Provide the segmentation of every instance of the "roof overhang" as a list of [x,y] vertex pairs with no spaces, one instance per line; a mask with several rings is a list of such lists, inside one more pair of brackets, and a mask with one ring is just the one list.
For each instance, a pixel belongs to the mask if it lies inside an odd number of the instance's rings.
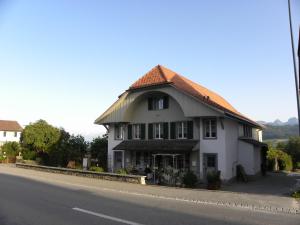
[[164,153],[183,152],[189,152],[197,150],[199,147],[198,142],[200,141],[194,140],[125,140],[113,148],[113,150],[118,150],[139,151],[148,151],[158,153]]
[[245,142],[253,145],[259,147],[265,147],[269,146],[267,144],[256,140],[252,138],[244,137],[240,137],[239,139],[240,141],[244,141]]

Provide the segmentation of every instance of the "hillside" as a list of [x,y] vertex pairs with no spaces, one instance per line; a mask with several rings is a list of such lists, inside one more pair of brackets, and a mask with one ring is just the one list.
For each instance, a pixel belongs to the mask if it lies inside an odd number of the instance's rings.
[[274,139],[287,139],[292,136],[297,136],[298,134],[298,125],[265,125],[266,129],[263,132],[263,140]]

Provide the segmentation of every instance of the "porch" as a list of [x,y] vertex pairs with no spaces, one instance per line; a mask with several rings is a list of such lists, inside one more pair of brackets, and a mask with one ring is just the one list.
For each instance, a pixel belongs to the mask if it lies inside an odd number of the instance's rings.
[[126,168],[126,170],[133,174],[147,175],[149,183],[164,183],[175,184],[180,178],[183,173],[191,169],[196,175],[199,171],[199,141],[193,140],[127,140],[122,142],[113,149],[113,170],[116,171],[121,168]]

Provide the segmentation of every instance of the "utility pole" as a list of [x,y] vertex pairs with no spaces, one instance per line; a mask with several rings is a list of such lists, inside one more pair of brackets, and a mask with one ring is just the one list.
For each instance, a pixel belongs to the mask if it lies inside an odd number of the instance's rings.
[[[298,82],[297,70],[296,61],[295,51],[294,44],[293,32],[292,25],[291,11],[291,7],[290,0],[288,0],[288,4],[289,20],[290,31],[291,41],[292,52],[293,60],[294,73],[295,81],[296,94],[297,104],[298,117],[299,137],[300,135],[300,119],[299,96],[299,90],[300,82],[299,84]],[[298,58],[299,56],[299,45],[298,47]],[[298,83],[299,85],[298,87]]]

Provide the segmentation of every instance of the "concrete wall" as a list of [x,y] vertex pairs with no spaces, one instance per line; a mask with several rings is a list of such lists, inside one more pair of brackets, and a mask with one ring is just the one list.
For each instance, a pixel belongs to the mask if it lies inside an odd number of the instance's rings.
[[247,175],[255,175],[254,155],[254,147],[253,145],[242,141],[238,141],[239,147],[239,151],[238,155],[239,160],[239,164],[241,164],[244,168]]
[[236,166],[238,163],[238,150],[239,146],[238,143],[239,129],[239,125],[237,122],[227,119],[224,122],[225,126],[226,146],[226,168],[225,175],[226,179],[229,179],[235,176],[236,176]]

